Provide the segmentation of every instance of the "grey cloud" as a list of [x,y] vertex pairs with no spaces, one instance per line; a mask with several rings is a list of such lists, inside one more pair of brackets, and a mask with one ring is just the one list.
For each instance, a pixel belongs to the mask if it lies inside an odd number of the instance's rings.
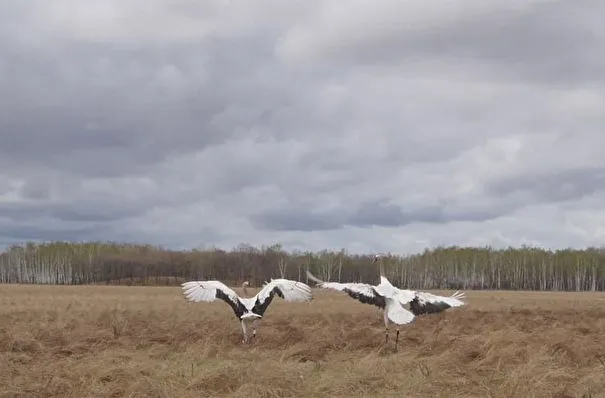
[[[410,222],[400,207],[391,204],[387,204],[379,202],[375,202],[371,203],[364,203],[361,207],[357,209],[355,213],[349,217],[346,223],[361,227],[374,225],[391,227],[404,225]],[[429,211],[427,215],[430,217],[435,213]]]
[[[527,240],[566,242],[553,231],[564,222],[547,212],[539,213],[548,226],[538,231],[517,214],[531,205],[535,215],[543,204],[601,194],[603,164],[594,149],[600,146],[604,97],[597,84],[581,92],[584,82],[599,80],[604,61],[593,48],[600,47],[600,3],[541,2],[497,5],[474,0],[452,3],[425,21],[418,8],[439,7],[438,3],[414,6],[382,2],[358,10],[361,20],[348,12],[331,21],[327,2],[276,5],[265,0],[233,3],[230,9],[208,2],[154,0],[144,19],[135,5],[109,0],[106,13],[68,12],[46,2],[0,1],[0,207],[0,243],[30,239],[106,239],[159,243],[177,247],[215,244],[228,247],[244,242],[266,245],[277,240],[303,248],[340,247],[415,250],[426,242],[518,242],[519,231],[529,230]],[[282,51],[298,27],[312,26],[306,55],[292,63]],[[579,131],[570,143],[549,147],[553,155],[534,159],[516,154],[541,148],[540,140],[569,131]],[[388,14],[397,27],[393,32],[363,28],[362,20]],[[577,217],[587,236],[598,236],[597,219]],[[320,25],[306,24],[321,15],[330,23],[328,35]],[[566,160],[573,160],[574,170],[556,178],[556,171],[569,170]],[[551,169],[552,173],[531,173],[537,164]],[[558,212],[580,212],[582,207],[569,207]],[[532,83],[560,83],[556,89]],[[583,207],[600,212],[597,202]],[[408,11],[402,24],[399,6]],[[527,79],[519,84],[509,77]],[[568,157],[556,155],[568,149]]]
[[[224,141],[237,132],[263,122],[264,114],[283,99],[283,90],[270,84],[270,74],[265,77],[268,84],[259,91],[259,80],[251,84],[250,77],[269,66],[261,48],[268,45],[255,39],[223,39],[169,46],[150,45],[127,49],[118,46],[64,42],[59,53],[7,46],[3,49],[5,79],[1,86],[4,94],[0,119],[0,150],[2,166],[14,167],[27,161],[42,167],[54,167],[87,175],[122,175],[164,160],[169,154],[193,152]],[[99,159],[84,162],[80,157],[95,157],[96,152]],[[103,158],[109,159],[101,166]]]
[[256,228],[268,230],[281,231],[302,231],[306,232],[337,229],[342,227],[341,221],[338,219],[338,215],[317,213],[303,210],[297,211],[293,209],[286,210],[278,211],[252,216],[251,219]]
[[147,209],[139,203],[127,203],[123,201],[119,203],[110,203],[88,199],[90,200],[83,202],[72,202],[54,203],[51,201],[39,201],[14,204],[6,203],[0,204],[0,217],[17,221],[33,221],[40,219],[49,218],[57,221],[74,222],[97,222],[121,220],[131,217],[135,217],[143,214]]
[[[427,44],[435,50],[445,54],[472,58],[476,57],[486,60],[497,70],[509,76],[523,76],[534,81],[545,81],[551,84],[567,85],[571,82],[585,82],[604,81],[602,71],[605,66],[605,59],[598,55],[597,49],[602,45],[596,32],[604,31],[598,15],[605,12],[605,6],[602,2],[593,0],[582,0],[577,2],[558,1],[538,3],[524,12],[495,13],[472,24],[456,26],[429,40]],[[439,46],[440,42],[448,45]]]
[[586,168],[566,169],[519,175],[516,175],[499,180],[495,180],[488,184],[487,191],[490,195],[507,196],[518,194],[523,194],[530,195],[535,200],[542,202],[554,202],[576,200],[605,190],[605,168],[599,167],[588,167]]
[[[339,25],[328,19],[311,19],[302,31],[293,31],[290,51],[296,53],[296,46],[302,46],[301,54],[341,65],[381,65],[390,64],[408,68],[411,74],[418,68],[428,68],[454,75],[469,73],[491,78],[521,79],[567,86],[575,82],[604,82],[602,71],[605,66],[605,60],[600,54],[604,29],[600,17],[605,11],[605,5],[599,0],[580,0],[575,2],[563,1],[529,1],[525,4],[509,3],[462,2],[454,5],[442,1],[423,5],[395,5],[390,15],[385,14],[386,21],[366,16],[357,10],[358,15],[350,16],[371,26],[366,37],[357,37],[350,24]],[[423,25],[413,20],[414,7],[425,10],[443,8],[452,12],[430,19]]]
[[38,241],[65,240],[69,241],[76,240],[80,241],[89,240],[94,240],[103,235],[112,232],[105,227],[96,225],[89,225],[77,227],[65,228],[67,227],[57,228],[41,225],[22,224],[0,229],[0,247],[14,243],[22,243],[26,241]]
[[366,202],[353,209],[341,209],[330,211],[317,211],[292,208],[270,211],[252,216],[251,219],[257,228],[280,231],[314,231],[343,229],[348,226],[363,228],[370,227],[403,227],[413,223],[444,224],[452,222],[480,222],[495,219],[510,212],[512,208],[495,207],[486,209],[478,208],[465,209],[461,207],[444,205],[440,206],[423,206],[411,209],[404,209],[399,206],[387,203],[383,200]]

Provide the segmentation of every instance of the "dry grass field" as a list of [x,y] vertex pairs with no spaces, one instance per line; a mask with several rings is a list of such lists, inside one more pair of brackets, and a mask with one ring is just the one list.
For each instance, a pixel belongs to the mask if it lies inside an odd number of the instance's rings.
[[184,300],[179,287],[49,286],[0,286],[0,397],[338,397],[605,397],[605,293],[467,292],[468,306],[434,315],[419,317],[414,325],[402,328],[399,352],[384,346],[382,315],[377,308],[360,303],[339,292],[314,290],[315,298],[312,302],[291,304],[275,299],[259,326],[257,341],[251,345],[241,345],[240,326],[226,303],[189,303]]

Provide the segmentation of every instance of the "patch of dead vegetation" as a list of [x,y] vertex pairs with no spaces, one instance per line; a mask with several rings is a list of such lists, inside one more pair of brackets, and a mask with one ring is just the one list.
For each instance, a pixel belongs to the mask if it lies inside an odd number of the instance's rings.
[[239,325],[228,306],[221,302],[210,304],[186,303],[178,287],[52,286],[6,286],[0,287],[0,397],[201,397],[303,397],[307,396],[514,397],[598,397],[605,391],[605,293],[467,292],[469,306],[439,314],[421,317],[412,325],[401,328],[398,351],[385,346],[382,316],[378,309],[359,303],[338,292],[317,290],[313,302],[292,304],[277,300],[269,308],[259,327],[257,340],[251,345],[242,345]]

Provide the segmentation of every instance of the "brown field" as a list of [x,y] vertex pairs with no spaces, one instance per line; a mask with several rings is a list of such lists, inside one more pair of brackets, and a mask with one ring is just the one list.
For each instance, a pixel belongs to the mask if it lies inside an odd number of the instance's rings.
[[384,346],[382,315],[378,308],[358,302],[339,292],[314,290],[315,298],[311,303],[290,304],[277,299],[271,304],[259,326],[257,342],[242,346],[239,323],[226,303],[186,303],[179,287],[51,286],[0,286],[0,397],[7,397],[311,397],[389,396],[396,397],[605,397],[605,293],[467,292],[469,306],[419,318],[414,325],[402,327],[399,352]]

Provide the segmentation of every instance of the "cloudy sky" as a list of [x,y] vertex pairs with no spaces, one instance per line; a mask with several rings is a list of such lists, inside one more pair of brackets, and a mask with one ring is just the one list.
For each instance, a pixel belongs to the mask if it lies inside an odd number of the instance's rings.
[[0,247],[29,240],[112,240],[158,244],[176,248],[282,243],[288,249],[346,248],[351,252],[388,251],[407,254],[435,245],[538,245],[550,248],[605,244],[605,23],[605,2],[598,0],[464,0],[460,1],[390,0],[144,0],[3,0],[0,7]]

